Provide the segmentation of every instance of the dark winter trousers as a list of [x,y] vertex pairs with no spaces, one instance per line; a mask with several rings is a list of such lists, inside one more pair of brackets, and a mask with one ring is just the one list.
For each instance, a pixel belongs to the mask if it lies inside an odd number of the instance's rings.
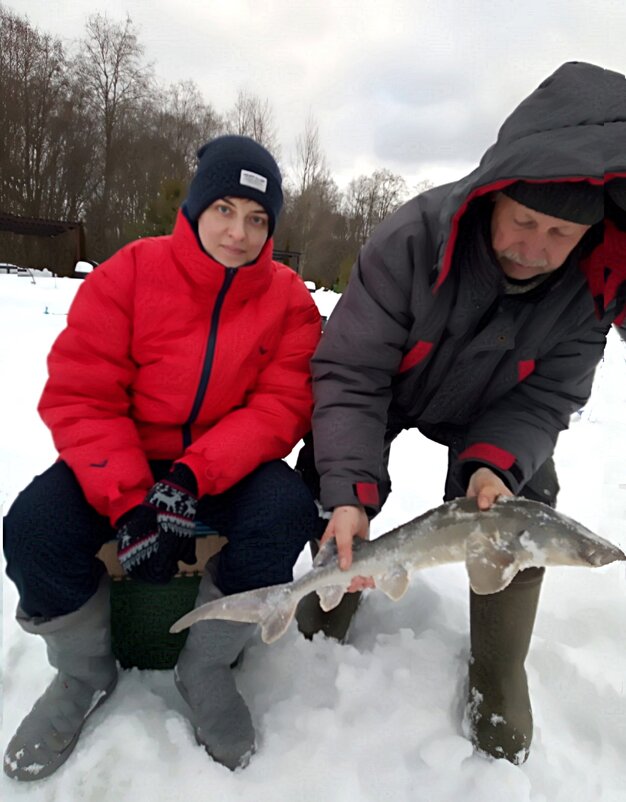
[[[8,575],[18,587],[21,606],[28,616],[50,618],[70,613],[82,606],[96,591],[105,566],[95,556],[103,544],[115,538],[115,532],[107,519],[100,515],[88,504],[72,471],[64,462],[58,462],[38,477],[18,496],[4,520],[4,547]],[[284,462],[277,460],[265,464],[223,494],[201,497],[196,517],[229,540],[220,553],[217,585],[225,595],[292,580],[292,568],[307,541],[321,535],[323,525],[311,494],[297,473]],[[167,461],[150,462],[155,481],[166,475],[171,463]]]

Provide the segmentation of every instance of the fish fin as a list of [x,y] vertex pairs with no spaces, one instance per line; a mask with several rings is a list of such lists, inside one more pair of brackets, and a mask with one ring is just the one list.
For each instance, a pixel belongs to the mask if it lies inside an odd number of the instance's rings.
[[381,576],[376,578],[376,587],[383,591],[391,600],[396,601],[400,599],[405,593],[409,584],[409,577],[407,571],[403,568],[399,566]]
[[332,538],[320,546],[319,550],[314,559],[312,564],[314,568],[319,568],[335,562],[338,554],[337,549],[336,540]]
[[278,604],[273,610],[261,623],[261,636],[263,641],[268,644],[272,643],[280,638],[286,631],[294,616],[296,609],[296,605],[290,606]]
[[327,586],[318,589],[316,592],[320,601],[320,607],[324,612],[328,612],[338,606],[344,595],[346,590],[345,586]]
[[170,628],[170,633],[177,633],[199,621],[217,619],[260,624],[263,642],[271,643],[283,635],[294,616],[298,600],[295,595],[288,587],[292,583],[288,583],[231,595],[212,601],[200,606],[178,619]]
[[509,585],[519,569],[516,555],[507,543],[480,530],[474,530],[466,539],[466,566],[472,590],[476,593],[482,595],[499,592]]
[[[331,564],[335,565],[338,561],[338,553],[336,539],[332,538],[321,545],[318,552],[313,560],[313,568],[321,568]],[[352,544],[352,548],[353,556],[365,551],[370,548],[372,542],[354,537]]]

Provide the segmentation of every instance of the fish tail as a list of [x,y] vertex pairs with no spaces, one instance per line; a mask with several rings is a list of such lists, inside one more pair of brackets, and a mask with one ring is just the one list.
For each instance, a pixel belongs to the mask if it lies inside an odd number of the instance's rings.
[[290,588],[291,583],[248,591],[224,597],[200,606],[179,619],[170,627],[170,632],[177,633],[199,621],[216,619],[260,624],[263,642],[271,643],[281,637],[285,632],[294,616],[299,598]]

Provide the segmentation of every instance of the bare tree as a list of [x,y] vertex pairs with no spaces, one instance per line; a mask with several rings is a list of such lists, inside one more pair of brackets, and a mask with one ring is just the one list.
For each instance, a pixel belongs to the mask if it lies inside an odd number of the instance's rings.
[[100,127],[101,135],[101,183],[99,187],[96,222],[92,229],[100,250],[105,249],[106,225],[110,220],[112,194],[116,169],[116,158],[120,152],[119,145],[125,117],[133,113],[147,97],[151,88],[151,69],[142,63],[143,47],[139,44],[134,26],[129,15],[123,23],[115,23],[99,13],[88,18],[81,51],[75,63],[75,75],[84,91],[92,112]]
[[311,254],[310,244],[321,218],[333,213],[336,207],[335,200],[336,187],[331,180],[320,144],[319,127],[310,113],[305,122],[304,131],[296,138],[294,178],[296,182],[290,197],[292,240],[296,247],[303,252],[303,263],[305,271],[309,271]]
[[414,194],[417,195],[427,191],[435,186],[433,181],[427,178],[425,178],[420,180],[415,184],[414,189]]
[[278,159],[278,144],[272,109],[267,98],[263,100],[259,97],[244,90],[240,90],[234,105],[230,112],[226,115],[225,128],[227,133],[249,136],[270,151],[274,157]]
[[348,220],[349,232],[355,243],[359,246],[368,239],[376,225],[399,207],[406,197],[407,191],[406,183],[402,177],[386,169],[376,170],[371,176],[361,176],[351,181],[348,187],[344,207]]
[[[249,135],[277,155],[277,136],[270,102],[241,89],[233,108],[222,118],[204,98],[191,80],[157,90],[130,17],[118,24],[98,14],[89,18],[78,56],[70,62],[60,42],[33,29],[28,22],[0,5],[0,130],[4,139],[0,154],[0,208],[20,214],[67,219],[86,218],[90,256],[105,259],[114,248],[140,235],[166,233],[171,227],[195,167],[197,147],[215,135],[224,132]],[[321,145],[318,123],[310,113],[297,140],[291,181],[284,182],[285,208],[274,235],[278,247],[302,251],[305,275],[328,287],[345,281],[359,246],[369,237],[375,225],[396,209],[407,193],[403,178],[385,169],[352,180],[344,198],[331,177]]]
[[41,34],[24,20],[0,6],[0,128],[4,142],[0,155],[0,203],[17,213],[39,216],[49,215],[54,207],[55,195],[54,174],[60,148],[50,134],[52,122],[66,90],[64,76],[65,58],[60,41]]
[[192,81],[181,81],[169,86],[162,97],[159,124],[160,134],[167,143],[172,153],[178,174],[182,177],[189,177],[195,169],[197,149],[205,142],[220,133],[223,128],[223,121],[211,105],[204,102],[196,84]]
[[321,148],[319,134],[319,127],[313,116],[309,114],[305,122],[304,132],[296,138],[295,173],[296,185],[301,196],[311,185],[326,177],[328,173],[324,156]]
[[372,198],[373,192],[371,178],[363,175],[349,182],[344,201],[344,209],[347,219],[349,236],[359,247],[367,238],[371,230],[372,222]]
[[372,178],[375,188],[375,205],[373,215],[374,225],[380,222],[399,207],[406,197],[407,193],[407,186],[405,180],[399,175],[393,173],[387,169],[382,169],[374,172]]
[[49,131],[51,140],[55,142],[57,157],[51,167],[49,180],[54,189],[51,193],[54,197],[51,216],[71,220],[84,219],[99,184],[99,174],[97,162],[97,153],[98,131],[87,105],[85,94],[78,85],[66,79],[68,86],[67,93],[60,103],[50,124]]

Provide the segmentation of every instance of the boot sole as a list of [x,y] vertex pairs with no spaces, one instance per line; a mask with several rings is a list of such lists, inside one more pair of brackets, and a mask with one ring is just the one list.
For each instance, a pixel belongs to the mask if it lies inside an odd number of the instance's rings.
[[252,756],[256,750],[256,746],[240,758],[238,766],[232,767],[221,761],[211,752],[208,746],[199,736],[199,728],[194,720],[193,710],[183,684],[175,670],[174,675],[175,686],[192,713],[191,723],[193,727],[195,740],[200,747],[202,747],[209,757],[215,762],[228,768],[233,772],[238,768],[245,768],[249,763]]
[[57,759],[42,767],[40,771],[36,773],[27,771],[23,769],[17,769],[14,774],[9,771],[10,762],[5,755],[4,762],[4,772],[11,779],[20,782],[29,782],[47,778],[55,772],[65,763],[72,753],[82,732],[82,730],[89,717],[108,699],[115,689],[119,678],[116,676],[113,682],[104,691],[100,697],[87,713],[83,719],[75,735],[62,752],[59,753]]

